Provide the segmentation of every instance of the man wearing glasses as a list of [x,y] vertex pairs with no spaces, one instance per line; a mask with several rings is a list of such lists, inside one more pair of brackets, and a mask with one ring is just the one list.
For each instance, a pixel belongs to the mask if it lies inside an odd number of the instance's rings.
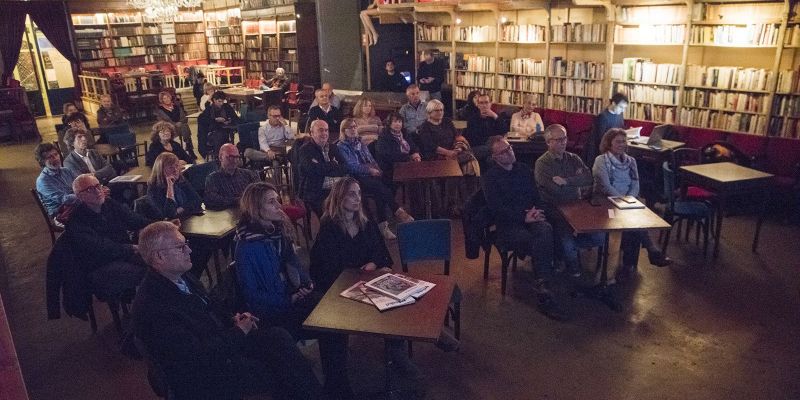
[[554,124],[547,127],[544,132],[544,137],[549,150],[537,159],[535,166],[535,180],[541,194],[547,204],[551,207],[547,217],[553,225],[556,235],[560,239],[563,257],[568,273],[574,277],[579,277],[582,273],[578,255],[578,247],[592,247],[601,245],[603,241],[603,234],[581,234],[577,236],[573,236],[570,226],[555,209],[556,205],[578,200],[582,197],[582,190],[590,190],[593,183],[591,171],[577,154],[566,152],[567,136],[566,128],[559,124]]
[[213,210],[221,210],[238,206],[239,199],[247,186],[252,183],[260,180],[256,172],[248,169],[240,168],[239,165],[240,155],[236,146],[231,143],[226,143],[220,148],[219,155],[219,160],[221,169],[210,174],[207,178],[205,184],[204,201],[207,208]]
[[557,320],[565,319],[547,285],[553,271],[553,231],[551,225],[547,222],[543,204],[533,179],[530,167],[522,163],[517,162],[511,145],[501,136],[492,136],[488,142],[494,164],[481,178],[482,186],[487,205],[497,228],[497,242],[514,251],[519,256],[532,256],[537,277],[535,288],[538,310],[547,317]]
[[251,160],[258,161],[272,161],[276,159],[276,153],[271,150],[272,146],[283,145],[286,141],[294,138],[286,120],[284,119],[278,106],[270,106],[267,111],[268,118],[267,124],[259,128],[258,132],[259,150],[247,148],[244,153],[245,157]]
[[82,174],[77,177],[72,184],[74,192],[80,202],[69,218],[66,224],[65,235],[73,252],[77,265],[81,265],[87,274],[95,293],[114,299],[119,299],[122,295],[136,287],[145,274],[145,265],[137,251],[137,246],[131,242],[129,232],[135,232],[147,226],[150,221],[107,196],[107,191],[92,174]]

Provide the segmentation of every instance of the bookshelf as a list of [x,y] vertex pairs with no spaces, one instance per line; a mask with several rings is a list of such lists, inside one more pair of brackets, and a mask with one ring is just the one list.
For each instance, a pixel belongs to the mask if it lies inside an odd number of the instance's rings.
[[241,21],[241,12],[238,6],[219,9],[212,9],[204,8],[205,28],[208,58],[214,60],[244,60],[244,48]]

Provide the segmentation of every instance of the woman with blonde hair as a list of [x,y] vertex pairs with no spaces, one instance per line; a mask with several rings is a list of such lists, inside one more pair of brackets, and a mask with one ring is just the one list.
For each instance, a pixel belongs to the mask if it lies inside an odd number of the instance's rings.
[[367,141],[370,142],[376,140],[378,135],[383,128],[383,124],[379,117],[376,116],[374,105],[372,99],[362,95],[356,103],[352,112],[354,118],[358,126],[358,134],[363,137],[366,136]]
[[154,113],[158,121],[165,121],[174,124],[176,133],[182,138],[186,151],[190,156],[192,160],[196,159],[193,149],[193,145],[191,135],[191,131],[188,125],[188,118],[182,106],[174,103],[174,95],[170,91],[162,90],[158,95],[159,104]]
[[190,165],[194,161],[187,152],[174,140],[177,134],[175,126],[171,123],[166,121],[159,121],[154,124],[151,130],[150,145],[145,156],[145,165],[152,166],[157,156],[165,152],[169,152],[175,154],[181,160]]
[[199,101],[199,105],[200,111],[204,111],[207,106],[211,101],[212,96],[216,90],[216,87],[212,84],[208,82],[203,84],[203,94]]
[[198,194],[191,185],[182,175],[184,165],[174,153],[164,152],[156,157],[148,183],[147,192],[147,198],[153,207],[152,214],[147,216],[155,220],[170,219],[189,216],[196,213],[202,212],[202,200]]

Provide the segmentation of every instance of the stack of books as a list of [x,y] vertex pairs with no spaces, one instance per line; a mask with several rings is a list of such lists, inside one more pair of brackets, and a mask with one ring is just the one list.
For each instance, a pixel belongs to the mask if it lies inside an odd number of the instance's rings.
[[383,311],[402,306],[412,304],[431,290],[436,284],[410,277],[406,275],[394,273],[387,273],[367,282],[363,281],[359,281],[341,293],[343,297],[364,303],[374,305],[378,310]]

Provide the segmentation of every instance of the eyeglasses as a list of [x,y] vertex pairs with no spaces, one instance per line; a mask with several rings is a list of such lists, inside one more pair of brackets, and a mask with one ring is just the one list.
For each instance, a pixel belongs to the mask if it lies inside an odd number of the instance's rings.
[[548,140],[553,141],[561,143],[567,142],[568,138],[569,137],[566,136],[558,138],[553,138],[550,139]]
[[78,192],[78,194],[90,191],[90,190],[95,192],[98,193],[102,191],[103,189],[103,185],[102,185],[98,183],[98,184],[90,186]]
[[183,253],[185,254],[187,250],[188,249],[189,249],[189,240],[177,245],[169,247],[156,249],[156,251],[173,250],[180,250],[182,254]]

